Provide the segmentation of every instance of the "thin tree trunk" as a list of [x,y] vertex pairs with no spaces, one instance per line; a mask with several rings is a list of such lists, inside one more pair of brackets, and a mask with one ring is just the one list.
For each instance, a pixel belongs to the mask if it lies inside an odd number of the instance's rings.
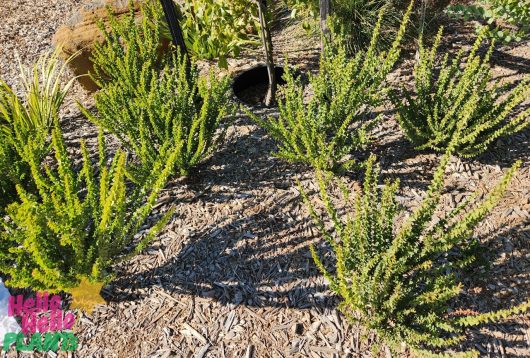
[[275,97],[277,85],[273,55],[273,46],[270,31],[269,25],[266,19],[267,4],[265,0],[257,0],[261,32],[261,38],[265,54],[267,68],[269,80],[269,88],[267,94],[265,98],[265,105],[269,106],[273,105],[276,101]]
[[189,59],[187,50],[182,33],[180,25],[180,14],[173,0],[159,0],[161,1],[166,20],[172,37],[173,42],[176,47],[180,49],[181,55],[185,55],[188,62]]
[[330,13],[330,0],[320,0],[320,16],[321,38],[321,49],[322,53],[324,53],[325,47],[325,43],[330,40],[330,31],[328,25],[328,17]]

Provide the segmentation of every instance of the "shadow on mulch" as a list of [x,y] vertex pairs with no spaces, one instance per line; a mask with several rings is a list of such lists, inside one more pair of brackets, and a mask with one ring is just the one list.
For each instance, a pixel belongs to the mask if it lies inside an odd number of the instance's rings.
[[513,43],[513,44],[502,46],[504,47],[494,49],[491,58],[491,62],[493,65],[503,67],[517,72],[521,74],[530,74],[530,58],[527,58],[507,53],[506,50],[517,47],[521,45],[521,43]]
[[[312,238],[302,231],[300,223],[287,223],[273,215],[281,208],[297,205],[298,199],[292,199],[278,204],[265,212],[260,212],[252,216],[235,219],[224,225],[198,233],[182,249],[178,255],[159,267],[131,276],[117,279],[112,283],[112,287],[126,287],[133,290],[146,287],[159,286],[167,292],[189,294],[214,299],[224,304],[241,304],[260,307],[264,306],[308,308],[316,305],[320,307],[334,307],[337,300],[324,294],[326,287],[322,285],[311,285],[307,287],[300,283],[320,274],[314,266],[309,255],[308,243]],[[272,232],[275,237],[273,243],[262,239]],[[284,290],[284,284],[295,283],[294,287]],[[132,300],[138,297],[129,296],[118,299]],[[109,299],[114,300],[112,292]]]
[[[477,312],[490,312],[502,309],[507,309],[523,303],[528,299],[528,292],[530,292],[530,267],[528,263],[530,231],[530,225],[521,224],[515,227],[505,226],[501,227],[494,233],[480,238],[483,253],[478,261],[463,278],[463,282],[466,293],[460,296],[456,304],[460,307]],[[479,349],[483,354],[496,352],[501,347],[508,347],[523,353],[519,354],[510,354],[506,351],[506,357],[523,357],[530,351],[525,334],[530,327],[526,319],[526,324],[509,320],[498,323],[490,323],[486,325],[470,328],[468,338],[464,343],[465,348]]]
[[[320,307],[335,307],[336,298],[325,296],[325,286],[310,283],[306,286],[304,282],[320,274],[314,266],[309,254],[308,243],[316,237],[310,234],[307,225],[312,225],[310,218],[304,218],[303,222],[288,220],[280,214],[294,212],[302,200],[287,189],[297,186],[295,178],[308,173],[309,168],[302,165],[293,165],[272,157],[275,145],[259,128],[237,135],[219,150],[190,177],[183,182],[191,191],[205,193],[193,200],[220,202],[231,200],[231,196],[208,192],[211,186],[226,186],[240,193],[260,187],[267,187],[278,200],[272,205],[251,215],[235,217],[220,225],[215,224],[195,233],[174,258],[170,259],[161,266],[138,274],[118,278],[104,291],[110,301],[135,300],[139,297],[133,293],[129,294],[118,292],[125,288],[135,290],[139,288],[158,286],[169,292],[189,294],[215,299],[224,304],[244,304],[254,306],[290,307],[307,308],[316,305]],[[251,124],[246,120],[240,120],[234,126],[241,126]]]
[[530,165],[530,126],[522,131],[514,134],[505,138],[501,138],[497,140],[492,144],[491,149],[486,151],[482,154],[475,158],[466,159],[466,161],[477,161],[483,164],[497,165],[503,168],[510,167],[518,160],[523,160],[523,166]]
[[[401,136],[380,144],[375,143],[371,150],[377,157],[378,162],[383,170],[382,177],[394,180],[399,178],[401,190],[410,189],[425,191],[428,187],[432,178],[433,172],[439,162],[439,155],[432,151],[417,151],[413,146],[405,137]],[[432,154],[436,156],[434,161],[429,158]],[[414,166],[406,162],[408,161],[414,161]]]
[[292,164],[274,157],[273,154],[277,149],[275,141],[267,136],[265,130],[258,128],[242,134],[241,127],[253,124],[250,119],[245,118],[233,123],[239,135],[231,137],[209,160],[202,163],[183,181],[191,190],[200,191],[212,185],[219,185],[231,187],[243,191],[268,184],[282,189],[291,187],[297,176],[311,169],[307,166],[300,164]]

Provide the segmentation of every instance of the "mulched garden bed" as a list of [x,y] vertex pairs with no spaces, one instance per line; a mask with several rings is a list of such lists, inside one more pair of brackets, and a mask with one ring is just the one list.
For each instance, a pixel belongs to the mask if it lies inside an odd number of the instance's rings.
[[[370,356],[369,346],[359,344],[359,330],[348,324],[337,310],[337,298],[332,295],[311,260],[308,245],[312,243],[325,250],[301,200],[295,181],[311,192],[316,190],[314,177],[310,168],[286,163],[273,157],[275,145],[262,131],[241,113],[228,133],[227,143],[189,177],[172,182],[163,193],[155,215],[171,205],[176,205],[176,216],[163,233],[144,253],[118,268],[119,278],[103,289],[103,295],[110,304],[97,307],[92,316],[82,316],[75,331],[81,343],[75,357],[325,357]],[[491,188],[515,159],[523,160],[523,166],[511,184],[503,200],[477,231],[478,238],[491,254],[466,277],[464,293],[453,309],[484,311],[511,306],[528,299],[530,284],[530,133],[528,129],[507,139],[498,141],[491,151],[473,160],[452,159],[448,169],[447,184],[442,202],[444,209],[454,208],[469,192]],[[0,77],[16,85],[17,64],[13,58],[16,48],[23,63],[28,64],[49,48],[54,30],[78,4],[77,0],[41,1],[37,9],[32,1],[6,1],[2,2],[0,14]],[[419,204],[440,155],[416,152],[403,137],[390,112],[387,117],[374,131],[375,140],[369,149],[377,154],[384,176],[401,179],[400,202],[409,209]],[[530,357],[530,317],[524,316],[502,324],[494,324],[470,331],[466,345],[492,357]],[[273,33],[278,59],[288,54],[291,61],[306,70],[315,69],[317,63],[319,39],[308,39],[294,24]],[[496,76],[504,81],[517,81],[530,72],[530,42],[498,48],[493,55]],[[95,138],[97,131],[77,110],[75,99],[90,105],[90,97],[76,84],[62,117],[68,142],[76,147],[81,137]],[[445,42],[453,47],[468,46],[473,34],[463,35],[458,23],[447,31]],[[261,53],[255,50],[230,63],[232,73],[260,62]],[[411,75],[411,65],[408,59],[394,75],[394,80],[406,81]],[[359,178],[354,175],[343,178],[351,188],[357,187]],[[276,115],[275,110],[260,109],[258,113]],[[316,207],[320,204],[316,196],[311,195]]]

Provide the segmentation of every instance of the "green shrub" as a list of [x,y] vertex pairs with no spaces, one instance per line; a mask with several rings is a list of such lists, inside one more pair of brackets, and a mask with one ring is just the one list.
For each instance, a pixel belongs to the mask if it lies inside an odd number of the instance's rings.
[[138,20],[135,15],[134,5],[130,3],[128,16],[117,18],[110,7],[107,11],[109,22],[106,26],[102,21],[98,23],[99,28],[102,33],[104,41],[94,44],[92,55],[93,70],[90,74],[91,79],[102,89],[108,83],[116,83],[121,82],[124,86],[135,87],[140,86],[140,81],[147,79],[141,77],[145,68],[163,68],[167,62],[169,50],[165,51],[161,49],[162,36],[161,32],[164,24],[163,13],[153,1],[147,1],[141,4],[142,19]]
[[160,72],[146,65],[139,75],[140,84],[136,88],[120,82],[107,84],[95,97],[97,114],[92,114],[86,109],[81,110],[93,122],[116,135],[125,146],[135,154],[137,162],[133,170],[136,180],[140,183],[151,171],[154,160],[161,154],[168,155],[174,152],[179,153],[175,165],[181,175],[187,175],[190,169],[198,164],[213,152],[224,137],[225,128],[221,130],[223,118],[231,114],[233,109],[228,97],[229,81],[226,77],[219,81],[212,73],[208,79],[200,78],[196,65],[189,68],[185,60],[179,57],[171,60],[169,65]]
[[[372,34],[378,21],[378,15],[383,10],[385,14],[380,25],[381,37],[377,44],[379,48],[387,48],[392,45],[392,40],[399,30],[401,20],[410,1],[406,0],[330,0],[330,25],[334,33],[340,36],[350,54],[369,47]],[[315,17],[319,16],[319,0],[283,0],[292,7],[295,13],[309,14]],[[447,5],[450,0],[425,1],[425,22],[431,22]],[[415,24],[419,21],[422,3],[416,0],[412,16]],[[408,33],[415,28],[410,26]],[[307,27],[308,23],[304,21],[304,26]]]
[[444,151],[457,129],[461,126],[461,137],[456,149],[459,154],[465,157],[475,156],[485,151],[492,142],[500,137],[509,135],[523,129],[530,124],[526,119],[530,113],[530,109],[517,114],[516,109],[530,96],[530,76],[525,79],[512,90],[495,82],[492,86],[492,72],[489,60],[493,45],[483,59],[476,53],[484,38],[484,32],[478,37],[466,61],[462,64],[463,50],[452,61],[445,55],[439,66],[437,62],[437,51],[442,34],[441,28],[431,50],[427,50],[420,44],[420,59],[415,68],[415,94],[404,89],[405,102],[403,103],[397,94],[393,94],[393,101],[398,110],[398,120],[407,138],[419,149],[431,148],[437,151]]
[[[249,0],[192,0],[181,4],[182,19],[181,24],[184,40],[188,49],[195,58],[211,60],[218,59],[220,68],[228,68],[227,58],[238,56],[242,48],[246,46],[260,44],[254,33],[258,26],[255,16],[257,16],[257,9],[254,2]],[[168,29],[164,29],[165,37],[170,38]]]
[[530,113],[530,109],[517,114],[516,109],[530,96],[530,76],[512,89],[495,83],[491,86],[492,72],[489,60],[493,47],[493,43],[488,53],[482,59],[477,53],[484,37],[484,32],[479,36],[462,67],[463,50],[450,62],[447,53],[439,66],[436,60],[442,33],[441,28],[432,47],[429,51],[420,44],[420,59],[415,68],[415,98],[413,93],[404,89],[404,104],[395,92],[392,97],[398,112],[398,120],[408,139],[419,149],[431,148],[437,151],[444,151],[459,127],[461,127],[460,140],[455,149],[462,157],[471,157],[484,152],[493,141],[500,137],[509,135],[525,128],[530,123],[525,120]]
[[[145,19],[139,26],[135,24],[134,19],[129,18],[124,20],[112,22],[104,44],[97,47],[97,53],[94,57],[95,65],[99,74],[103,74],[108,80],[100,82],[103,88],[95,95],[97,113],[91,113],[87,108],[82,108],[82,112],[93,122],[112,133],[136,156],[136,163],[131,168],[135,181],[140,182],[151,172],[153,163],[160,154],[167,155],[177,151],[176,169],[183,175],[214,151],[223,138],[224,132],[221,128],[223,118],[232,114],[233,107],[228,97],[230,86],[228,77],[217,79],[211,72],[209,78],[200,77],[198,68],[192,60],[189,65],[183,56],[167,56],[164,62],[164,67],[160,68],[161,63],[152,52],[156,52],[156,42],[157,30],[149,25]],[[140,54],[136,56],[137,49],[145,49],[145,55]]]
[[[124,75],[119,72],[131,68],[135,68],[140,71],[144,63],[149,62],[163,66],[168,54],[172,50],[162,46],[163,42],[170,43],[172,39],[162,8],[158,0],[150,0],[140,3],[141,21],[135,15],[135,6],[131,3],[129,7],[129,13],[124,20],[117,19],[110,7],[108,11],[109,24],[99,23],[105,41],[101,44],[95,44],[95,50],[93,54],[93,60],[96,64],[94,72],[91,77],[102,88],[102,82],[114,79],[116,75]],[[256,10],[255,4],[249,0],[230,1],[226,0],[194,0],[179,3],[178,7],[181,17],[180,24],[185,44],[191,56],[198,59],[212,60],[217,59],[220,67],[227,68],[227,58],[238,56],[243,47],[259,44],[254,33],[257,27],[257,23],[254,17]],[[108,42],[112,44],[113,50],[109,53]],[[122,39],[121,45],[117,39]]]
[[476,29],[481,32],[485,27],[489,36],[505,43],[513,41],[519,42],[530,34],[530,3],[526,1],[516,0],[486,0],[484,1],[479,1],[478,4],[464,5],[459,4],[448,7],[447,11],[450,16],[456,18],[462,18],[466,20],[472,19],[480,22]]
[[[126,179],[126,154],[119,150],[108,166],[102,131],[99,138],[99,160],[96,165],[92,164],[83,141],[81,147],[83,161],[82,168],[76,173],[72,160],[68,154],[58,125],[52,132],[52,145],[56,163],[42,166],[39,156],[35,151],[35,142],[29,139],[24,158],[31,168],[31,178],[37,187],[37,194],[32,194],[17,185],[18,200],[7,207],[7,218],[0,219],[0,272],[10,279],[5,283],[13,287],[31,287],[37,290],[65,291],[78,285],[82,278],[102,282],[110,278],[109,266],[142,250],[164,226],[172,214],[172,210],[168,211],[150,230],[135,242],[135,236],[140,232],[156,201],[158,193],[164,186],[176,159],[176,153],[164,160],[161,155],[152,168],[152,174],[144,185],[128,189],[129,185]],[[124,248],[137,243],[128,256],[124,254]]]
[[[339,212],[326,190],[331,178],[319,172],[320,197],[325,205],[326,216],[331,219],[332,229],[326,229],[325,219],[318,214],[305,193],[304,198],[323,236],[331,247],[334,254],[334,267],[328,270],[313,246],[311,250],[315,263],[330,282],[330,288],[343,299],[339,307],[351,321],[377,333],[379,343],[383,343],[393,350],[401,350],[402,341],[420,357],[436,356],[432,351],[455,345],[463,340],[465,327],[479,325],[486,322],[499,320],[530,308],[530,302],[505,310],[471,316],[454,315],[448,314],[451,300],[458,296],[462,290],[462,284],[458,278],[458,272],[475,261],[476,250],[470,249],[473,230],[494,207],[501,198],[520,163],[516,163],[493,190],[480,203],[474,200],[478,193],[472,195],[439,220],[435,215],[443,189],[444,173],[449,157],[447,153],[435,172],[433,180],[423,201],[399,227],[395,229],[395,221],[400,211],[395,198],[400,182],[387,180],[380,187],[378,177],[379,167],[374,165],[375,157],[371,156],[366,165],[366,173],[361,194],[353,196],[342,186],[347,207]],[[476,356],[475,352],[465,352],[462,356]]]
[[0,173],[0,213],[16,196],[15,185],[21,185],[28,191],[33,187],[30,177],[29,167],[23,159],[25,146],[30,137],[34,142],[36,154],[41,158],[46,154],[48,144],[47,139],[51,125],[58,117],[58,112],[71,85],[73,80],[63,86],[61,82],[66,64],[60,65],[57,52],[42,55],[29,72],[21,68],[20,75],[22,82],[23,98],[19,97],[6,83],[0,80]]
[[[349,170],[357,161],[348,157],[352,150],[359,149],[369,141],[368,132],[378,119],[369,119],[369,111],[383,102],[387,92],[386,78],[398,59],[400,51],[399,46],[409,18],[411,7],[409,7],[393,45],[388,52],[375,51],[380,37],[379,26],[375,27],[370,46],[367,51],[358,52],[353,58],[349,58],[344,47],[337,44],[329,45],[321,58],[319,73],[309,76],[309,88],[288,68],[284,76],[286,83],[278,101],[280,114],[278,119],[271,117],[264,119],[250,113],[251,118],[265,128],[270,136],[279,142],[278,157],[294,162],[300,162],[328,170],[337,171]],[[311,90],[313,94],[307,101],[304,95]],[[378,23],[380,25],[383,14],[381,11]]]
[[293,19],[297,19],[301,20],[301,27],[305,30],[310,34],[315,32],[319,26],[319,15],[318,17],[320,11],[319,0],[283,0],[284,4],[290,9],[291,13],[290,17]]
[[[341,36],[344,44],[350,54],[368,48],[376,25],[380,26],[380,30],[383,35],[377,43],[378,47],[390,46],[391,39],[395,37],[399,26],[402,13],[393,6],[392,1],[386,0],[333,0],[331,3],[330,24],[334,33]],[[287,3],[293,7],[297,13],[304,9],[303,13],[307,13],[311,14],[315,17],[319,15],[319,0],[287,0]],[[385,14],[378,25],[379,15],[383,9]]]
[[350,53],[354,53],[370,45],[371,35],[375,25],[378,21],[378,13],[383,10],[386,15],[382,17],[381,24],[381,31],[382,35],[378,45],[383,47],[392,45],[391,39],[395,37],[399,26],[402,14],[401,10],[392,1],[386,0],[335,0],[332,4],[333,9],[331,16],[332,26],[336,32],[341,34]]

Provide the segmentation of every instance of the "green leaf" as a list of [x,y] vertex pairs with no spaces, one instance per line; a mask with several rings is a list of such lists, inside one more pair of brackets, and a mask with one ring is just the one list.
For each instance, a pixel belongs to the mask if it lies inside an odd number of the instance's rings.
[[219,60],[219,67],[225,69],[229,68],[228,67],[228,63],[226,57],[220,57]]

